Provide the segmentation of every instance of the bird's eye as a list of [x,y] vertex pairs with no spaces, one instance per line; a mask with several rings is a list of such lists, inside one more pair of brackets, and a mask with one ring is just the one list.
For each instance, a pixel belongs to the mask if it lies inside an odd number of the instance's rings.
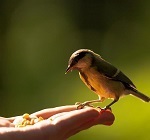
[[84,57],[86,53],[84,52],[80,53],[77,53],[75,58],[74,59],[75,62],[77,62]]
[[80,53],[76,53],[74,59],[73,57],[72,65],[74,65],[78,63],[78,61],[84,57],[86,53],[84,52]]
[[79,61],[79,57],[78,56],[74,58],[74,62],[77,63]]

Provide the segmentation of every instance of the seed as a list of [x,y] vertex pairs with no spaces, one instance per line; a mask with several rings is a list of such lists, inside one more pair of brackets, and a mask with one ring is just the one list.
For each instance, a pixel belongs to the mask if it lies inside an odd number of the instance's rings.
[[21,128],[19,127],[24,127],[28,126],[33,125],[43,120],[44,120],[43,117],[40,116],[40,117],[35,116],[31,115],[30,115],[27,113],[23,114],[23,115],[16,118],[13,123],[14,123],[15,127]]
[[30,125],[30,121],[28,119],[26,122],[27,125]]
[[19,125],[14,126],[16,127],[25,127],[25,125],[24,125],[19,124]]
[[24,119],[29,119],[30,117],[31,116],[27,113],[23,114],[23,116]]
[[22,125],[26,123],[27,120],[24,118],[23,119],[20,123],[21,125],[22,123]]
[[30,125],[34,125],[34,118],[32,118],[30,122]]
[[38,119],[39,119],[39,121],[45,120],[40,116]]

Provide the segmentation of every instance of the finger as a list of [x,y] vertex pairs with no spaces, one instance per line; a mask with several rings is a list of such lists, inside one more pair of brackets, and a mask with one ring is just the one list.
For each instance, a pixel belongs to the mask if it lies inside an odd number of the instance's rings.
[[[52,116],[49,118],[47,119],[51,119],[49,120],[54,121],[54,119],[55,119],[62,116],[67,114],[68,112],[62,112],[57,114],[56,114]],[[69,112],[71,113],[73,112],[71,111]]]
[[14,123],[13,125],[9,120],[0,118],[0,127],[14,127]]
[[114,120],[115,120],[115,116],[113,114],[110,110],[101,110],[98,117],[92,120],[87,122],[79,127],[82,129],[86,129],[94,125],[102,124],[103,125],[108,125],[108,126],[113,124]]
[[3,118],[5,117],[0,117],[0,119],[4,119],[10,121],[11,123],[18,117],[20,116],[15,116],[16,117]]
[[72,129],[77,128],[81,125],[88,121],[97,117],[98,117],[99,113],[97,110],[90,107],[84,109],[71,111],[67,113],[66,114],[59,117],[52,121],[54,122],[51,122],[55,125],[59,127],[67,130],[68,128]]
[[76,128],[68,133],[67,136],[68,137],[69,137],[81,131],[89,128],[95,125],[99,124],[108,125],[112,125],[115,119],[114,115],[112,114],[110,110],[104,110],[100,111],[100,113],[98,117],[88,121],[81,125],[77,128]]
[[[69,105],[65,106],[58,107],[52,108],[44,109],[40,111],[37,111],[37,112],[30,114],[38,117],[42,116],[40,117],[43,117],[45,119],[46,119],[55,114],[61,113],[62,112],[66,112],[74,110],[76,110],[77,106],[78,105]],[[11,122],[12,122],[18,117],[20,116],[17,116],[13,117],[5,118],[5,119],[10,121]],[[4,118],[2,117],[0,117],[0,118]]]
[[109,110],[101,110],[100,113],[99,117],[95,120],[95,123],[98,124],[108,125],[112,125],[115,119],[115,117],[111,111]]
[[49,118],[47,118],[51,121],[53,121],[57,118],[67,114],[69,112],[63,112],[56,114],[52,116]]
[[90,121],[89,121],[84,124],[80,126],[80,129],[84,129],[83,130],[91,127],[91,126],[100,124],[105,125],[112,125],[115,119],[115,118],[111,111],[109,110],[102,110],[101,112],[100,110],[99,116],[96,118]]
[[56,114],[63,112],[68,112],[74,110],[76,110],[77,106],[78,105],[66,105],[68,106],[64,106],[52,108],[44,109],[40,111],[34,113],[31,115],[35,115],[39,117],[40,116],[44,118],[45,119],[46,119]]

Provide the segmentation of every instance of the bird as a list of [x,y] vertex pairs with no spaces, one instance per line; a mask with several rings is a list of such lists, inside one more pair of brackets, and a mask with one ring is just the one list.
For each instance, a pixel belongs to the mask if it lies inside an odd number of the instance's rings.
[[77,107],[78,109],[83,108],[86,106],[94,106],[91,104],[95,103],[102,102],[106,99],[112,99],[113,101],[108,104],[108,105],[104,107],[104,109],[108,109],[120,99],[120,97],[127,95],[133,95],[137,97],[146,102],[150,102],[150,97],[144,94],[137,90],[136,86],[133,83],[123,72],[105,60],[98,54],[88,49],[79,49],[72,54],[68,62],[68,66],[65,74],[73,70],[77,70],[79,73],[80,78],[87,87],[98,95],[99,98],[96,100],[86,101],[82,103],[77,102],[78,106]]

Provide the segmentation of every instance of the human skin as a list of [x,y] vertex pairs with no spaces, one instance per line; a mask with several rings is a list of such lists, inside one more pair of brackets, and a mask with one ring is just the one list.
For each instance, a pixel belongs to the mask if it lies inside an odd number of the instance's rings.
[[44,120],[38,123],[31,126],[27,126],[22,128],[15,128],[13,122],[16,117],[7,118],[1,117],[0,118],[0,139],[7,140],[20,140],[18,139],[25,140],[34,140],[32,139],[41,140],[53,140],[51,139],[60,140],[64,140],[81,131],[89,128],[95,125],[101,124],[104,125],[108,125],[108,126],[113,124],[115,118],[111,111],[109,110],[103,110],[99,109],[99,108],[95,109],[91,107],[86,107],[82,109],[77,110],[76,107],[78,106],[74,105],[70,105],[66,106],[62,106],[53,108],[45,109],[34,113],[31,115],[36,115],[37,117],[41,117],[40,116],[44,118]]

